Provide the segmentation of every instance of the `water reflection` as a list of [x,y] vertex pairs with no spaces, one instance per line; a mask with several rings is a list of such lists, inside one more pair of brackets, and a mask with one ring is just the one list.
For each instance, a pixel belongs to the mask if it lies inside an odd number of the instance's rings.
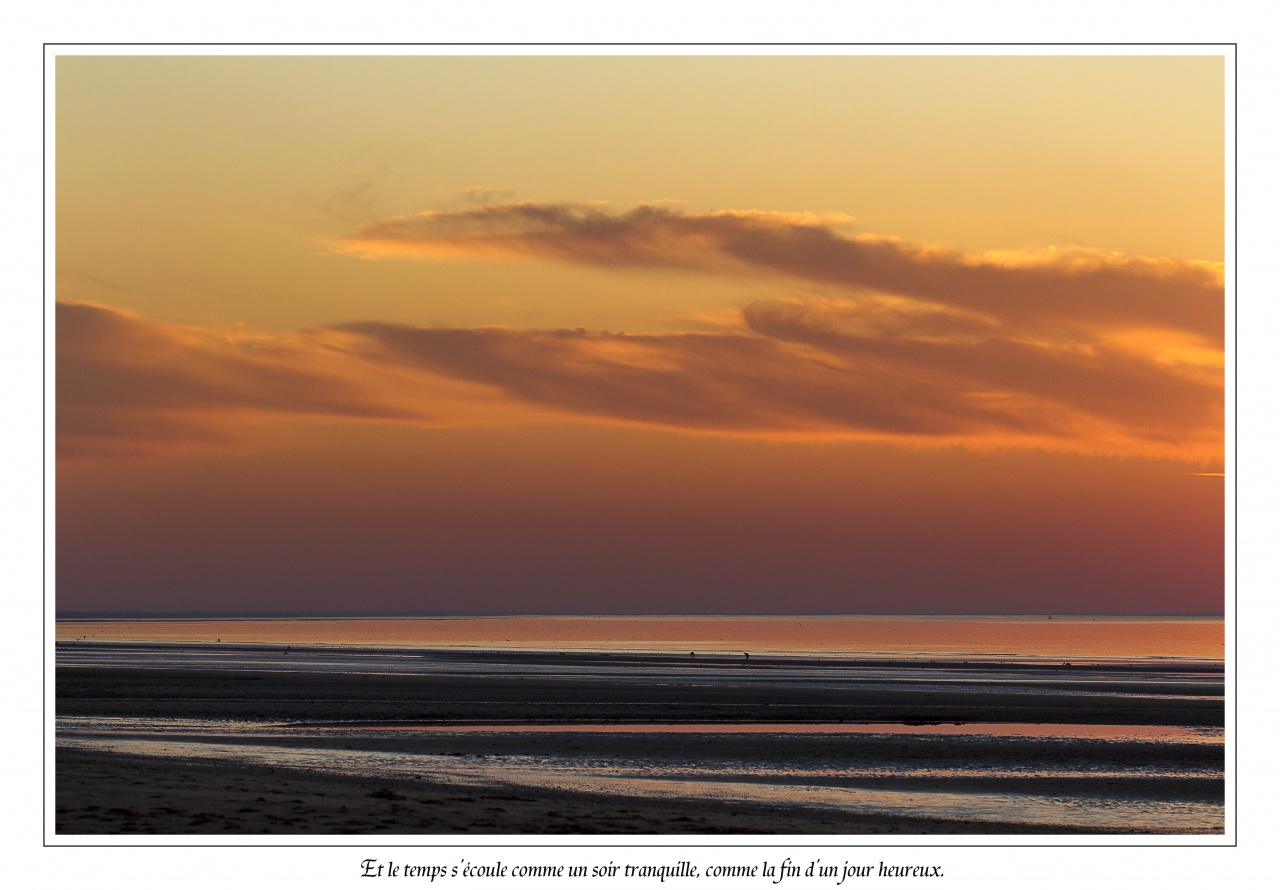
[[430,618],[363,618],[135,620],[60,620],[56,625],[58,641],[167,641],[179,643],[267,643],[295,646],[337,644],[351,646],[518,650],[554,652],[627,651],[710,655],[773,654],[1068,658],[1193,658],[1219,660],[1224,656],[1224,627],[1222,619],[1166,617],[1060,616],[1055,620],[1025,616],[509,616]]
[[[1041,764],[1013,761],[891,763],[848,760],[836,764],[791,761],[771,755],[761,741],[780,736],[887,738],[939,736],[939,727],[841,727],[834,733],[822,725],[779,727],[701,727],[701,731],[742,738],[731,757],[679,757],[679,728],[644,727],[643,732],[615,726],[521,728],[492,726],[365,728],[350,726],[304,727],[245,722],[77,718],[58,718],[57,744],[155,756],[232,760],[238,763],[315,770],[372,778],[394,777],[460,785],[542,788],[593,794],[785,804],[789,807],[832,808],[851,813],[971,820],[976,822],[1173,833],[1221,831],[1223,826],[1222,769],[1212,761],[1161,765],[1160,749],[1190,744],[1200,749],[1221,744],[1221,731],[1163,727],[1034,727],[1007,725],[962,728],[973,739],[1055,738],[1101,747],[1138,743],[1154,756],[1135,760],[1080,757]],[[553,745],[547,753],[528,753],[521,740],[555,732],[567,737],[601,736],[610,744],[577,753]],[[467,741],[480,736],[505,743],[469,749]],[[404,746],[406,737],[423,742],[419,749]],[[654,738],[670,740],[670,746],[653,745]],[[461,750],[441,753],[453,743]],[[646,740],[628,744],[638,734]]]

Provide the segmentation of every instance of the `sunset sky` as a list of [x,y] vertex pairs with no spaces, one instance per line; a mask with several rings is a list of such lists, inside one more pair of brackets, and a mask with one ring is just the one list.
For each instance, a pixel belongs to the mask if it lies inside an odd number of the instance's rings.
[[1222,57],[61,57],[56,66],[57,607],[61,609],[689,612],[1181,613],[1223,610],[1224,68]]

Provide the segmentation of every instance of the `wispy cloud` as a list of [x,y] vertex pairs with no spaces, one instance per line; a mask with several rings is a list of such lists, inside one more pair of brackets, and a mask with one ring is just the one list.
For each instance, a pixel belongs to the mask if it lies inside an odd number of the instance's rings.
[[849,335],[792,305],[754,305],[745,314],[753,333],[640,335],[501,329],[433,329],[374,323],[351,324],[342,329],[373,340],[383,360],[498,388],[514,401],[592,420],[629,422],[685,430],[761,436],[844,437],[886,439],[917,444],[965,444],[977,447],[1035,447],[1090,453],[1135,454],[1215,461],[1221,450],[1221,390],[1208,373],[1183,371],[1118,349],[1085,352],[994,338],[958,343],[877,339]]
[[1129,256],[1077,249],[1016,252],[966,253],[885,236],[845,233],[849,217],[747,210],[687,214],[667,207],[641,206],[620,214],[588,205],[509,203],[368,221],[334,247],[363,256],[527,258],[589,265],[686,269],[707,272],[764,271],[855,292],[870,291],[985,317],[995,325],[1054,336],[1089,334],[1112,329],[1156,329],[1180,332],[1220,346],[1223,336],[1223,283],[1221,266],[1210,263]]
[[777,301],[748,306],[739,331],[653,335],[497,328],[424,328],[369,321],[273,336],[157,323],[99,305],[61,304],[58,321],[58,432],[64,456],[142,452],[178,443],[233,443],[258,434],[245,421],[307,416],[438,425],[468,425],[554,417],[729,435],[885,439],[920,445],[963,444],[979,448],[1028,446],[1078,452],[1174,457],[1203,462],[1221,459],[1222,388],[1212,369],[1185,366],[1115,347],[1084,349],[990,337],[979,322],[967,327],[967,339],[940,340],[931,336],[938,322],[928,316],[904,320],[884,308],[863,319],[839,301]]
[[512,200],[515,196],[515,191],[508,188],[498,188],[476,185],[464,188],[462,194],[464,199],[469,203],[487,205]]
[[283,336],[252,334],[241,329],[218,330],[154,322],[115,308],[85,303],[58,303],[56,320],[57,428],[59,451],[63,456],[146,453],[177,444],[235,444],[250,436],[246,422],[278,415],[421,420],[423,416],[396,403],[379,390],[367,365],[344,349],[340,335],[302,332]]
[[769,272],[822,284],[827,296],[756,301],[737,311],[736,326],[721,315],[684,333],[644,334],[499,328],[421,328],[373,320],[272,336],[162,324],[98,305],[60,304],[58,324],[59,443],[67,454],[175,441],[230,441],[244,434],[243,419],[302,416],[464,425],[551,416],[731,435],[887,439],[919,445],[960,444],[975,447],[1035,447],[1078,452],[1177,457],[1207,463],[1221,460],[1223,409],[1221,269],[1209,264],[1073,252],[970,255],[888,238],[845,234],[845,218],[752,211],[695,214],[645,206],[619,215],[591,205],[493,204],[367,223],[341,247],[365,255],[528,257],[612,267],[682,268],[703,273]]
[[[841,364],[927,381],[932,389],[996,404],[1025,401],[1055,414],[1059,411],[1125,427],[1132,436],[1173,441],[1204,424],[1212,431],[1221,427],[1222,386],[1219,369],[1213,366],[1177,365],[1119,345],[1046,342],[1013,338],[1004,334],[913,315],[904,323],[891,313],[864,322],[858,308],[834,302],[782,301],[750,305],[743,314],[751,329],[773,340],[809,345]],[[941,324],[952,324],[952,337],[938,337]]]

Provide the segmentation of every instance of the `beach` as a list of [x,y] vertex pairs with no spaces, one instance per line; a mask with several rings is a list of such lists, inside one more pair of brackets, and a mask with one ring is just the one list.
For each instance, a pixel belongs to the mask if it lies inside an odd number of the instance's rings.
[[305,664],[307,650],[294,649],[288,657],[273,654],[260,670],[237,669],[98,666],[58,668],[58,702],[68,713],[272,721],[315,720],[682,722],[850,722],[913,723],[994,722],[1222,726],[1221,678],[1125,667],[881,662],[816,665],[814,660],[668,659],[614,656],[523,656],[511,653],[475,653],[464,658],[438,653],[400,658],[396,673],[381,673],[376,665],[358,665],[366,671],[328,670]]
[[752,658],[624,652],[444,651],[400,648],[229,644],[60,642],[57,675],[56,825],[59,834],[795,833],[800,834],[1221,833],[1225,792],[1222,665],[1200,660],[1078,663],[904,658],[859,659],[761,655]]
[[[1060,834],[1097,833],[1081,827],[993,820],[928,818],[741,802],[728,806],[722,802],[538,790],[535,794],[518,787],[479,788],[411,779],[354,777],[296,768],[252,766],[197,758],[179,759],[60,749],[57,756],[56,830],[59,835],[144,834],[318,835],[407,834]],[[482,750],[453,756],[484,757]]]

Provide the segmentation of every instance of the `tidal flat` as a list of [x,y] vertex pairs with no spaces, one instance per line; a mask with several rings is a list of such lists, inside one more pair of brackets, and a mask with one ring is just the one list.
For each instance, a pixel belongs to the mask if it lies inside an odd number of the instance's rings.
[[1222,665],[1206,659],[1058,661],[987,658],[843,657],[579,651],[441,650],[401,647],[183,642],[64,642],[58,644],[55,788],[57,834],[592,834],[667,833],[824,834],[1212,834],[1224,831],[1224,703]]

